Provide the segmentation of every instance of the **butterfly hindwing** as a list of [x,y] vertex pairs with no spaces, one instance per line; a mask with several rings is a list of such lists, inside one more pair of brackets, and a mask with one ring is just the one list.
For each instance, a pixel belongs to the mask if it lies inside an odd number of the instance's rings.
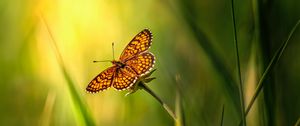
[[125,66],[124,68],[120,68],[116,70],[116,75],[115,73],[113,87],[118,90],[123,90],[127,89],[133,85],[136,81],[138,79],[137,76],[133,70],[129,67]]
[[154,66],[155,60],[155,58],[153,54],[149,52],[145,52],[145,53],[140,54],[134,57],[127,61],[126,60],[126,65],[127,65],[131,68],[140,76],[144,75],[145,74],[151,70]]

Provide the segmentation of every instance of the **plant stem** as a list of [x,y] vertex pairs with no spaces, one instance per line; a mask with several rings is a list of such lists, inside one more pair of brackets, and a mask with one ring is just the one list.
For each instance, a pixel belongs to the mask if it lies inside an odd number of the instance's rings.
[[156,95],[147,85],[142,82],[139,82],[139,86],[143,87],[141,88],[143,89],[156,99],[163,107],[174,120],[176,123],[177,119],[174,113],[168,105],[164,102],[163,101],[163,100]]

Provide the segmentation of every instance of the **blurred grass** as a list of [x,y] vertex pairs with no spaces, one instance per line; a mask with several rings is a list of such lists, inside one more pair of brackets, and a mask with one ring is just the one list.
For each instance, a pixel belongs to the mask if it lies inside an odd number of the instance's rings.
[[219,72],[220,77],[225,81],[224,85],[223,85],[227,92],[230,96],[229,98],[232,99],[233,103],[235,106],[235,108],[239,108],[239,100],[238,88],[236,84],[235,80],[231,73],[226,66],[222,63],[222,59],[216,50],[211,43],[208,38],[198,25],[195,19],[196,15],[196,11],[190,9],[192,9],[193,8],[190,2],[192,1],[179,0],[179,6],[182,18],[184,19],[191,30],[193,35],[197,38],[198,43],[202,48],[208,56],[212,63],[216,71]]
[[68,88],[73,99],[71,100],[75,103],[73,104],[79,112],[78,114],[83,120],[83,124],[89,126],[95,126],[95,123],[92,118],[90,114],[87,109],[87,106],[82,99],[79,91],[76,91],[79,89],[76,89],[75,84],[70,75],[67,71],[63,61],[63,57],[62,57],[58,47],[57,46],[56,41],[46,20],[43,16],[44,15],[41,15],[41,19],[45,25],[50,37],[52,40],[53,51],[56,55],[57,61],[63,74],[66,81],[67,81],[68,87]]
[[259,94],[264,86],[264,83],[266,79],[270,73],[271,70],[274,69],[275,66],[278,62],[280,58],[285,50],[287,46],[289,41],[294,33],[300,22],[300,20],[298,20],[298,21],[292,29],[288,36],[287,40],[284,42],[283,42],[281,46],[276,52],[269,63],[268,67],[267,68],[264,72],[262,76],[257,85],[257,87],[253,96],[251,99],[249,104],[247,108],[246,109],[246,114],[245,114],[246,116],[249,112],[254,102],[257,98]]
[[[278,49],[274,55],[269,63],[269,64],[266,69],[263,73],[263,74],[258,83],[254,94],[250,101],[248,106],[247,107],[245,111],[245,116],[247,116],[253,105],[255,101],[258,97],[259,94],[262,90],[265,84],[266,78],[270,75],[272,68],[273,70],[275,66],[278,62],[286,48],[288,44],[288,43],[292,36],[298,26],[300,22],[300,20],[298,20],[298,21],[295,25],[290,32],[286,41],[282,43],[281,47]],[[240,124],[241,126],[241,123]]]
[[[187,126],[210,125],[220,125],[220,121],[225,125],[236,125],[240,120],[240,103],[235,55],[234,46],[232,46],[233,37],[231,13],[229,0],[223,1],[170,0],[160,1],[149,0],[141,1],[97,1],[67,0],[55,1],[43,0],[39,1],[33,0],[1,0],[0,5],[0,86],[2,90],[0,94],[0,125],[81,125],[85,124],[135,126],[141,125],[150,126],[176,125],[175,123],[154,99],[145,92],[139,91],[128,97],[124,97],[125,92],[118,92],[111,89],[95,95],[89,95],[84,92],[85,87],[92,78],[111,64],[107,63],[93,65],[92,60],[104,60],[111,59],[111,43],[115,42],[115,53],[117,57],[134,35],[144,28],[150,28],[154,35],[153,44],[150,50],[155,54],[157,61],[155,65],[158,71],[152,75],[157,79],[147,85],[157,93],[171,108],[182,115],[182,123]],[[245,94],[245,103],[249,104],[259,80],[272,57],[289,34],[291,28],[300,17],[299,1],[295,0],[280,1],[282,0],[266,1],[248,0],[250,1],[235,1],[236,26],[240,60],[240,67]],[[268,80],[263,87],[246,119],[248,125],[295,125],[300,116],[299,73],[299,42],[300,38],[298,30],[296,30],[280,59],[267,78]],[[39,17],[40,12],[44,14],[56,39],[60,54],[63,58],[65,67],[61,68],[53,52],[53,48],[48,44],[53,42]],[[224,104],[225,106],[222,122],[219,115]],[[84,115],[83,109],[90,110],[90,114]],[[180,75],[180,84],[176,80],[176,75]],[[88,118],[94,119],[89,123]],[[178,90],[180,98],[176,95]],[[64,74],[62,69],[67,69]]]

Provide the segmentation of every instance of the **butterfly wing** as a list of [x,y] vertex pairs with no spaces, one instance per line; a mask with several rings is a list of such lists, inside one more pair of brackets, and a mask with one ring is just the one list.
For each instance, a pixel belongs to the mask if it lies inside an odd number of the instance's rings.
[[116,71],[117,66],[112,66],[114,67],[111,67],[105,70],[95,77],[88,85],[86,89],[86,91],[92,93],[96,93],[100,91],[102,91],[110,87],[113,82],[114,75]]
[[124,90],[129,88],[135,83],[138,78],[136,74],[130,67],[126,66],[125,67],[117,69],[116,72],[115,76],[114,77],[113,87],[118,90]]
[[124,62],[129,59],[147,50],[148,50],[151,45],[152,41],[152,34],[149,29],[144,29],[144,30],[137,34],[129,43],[125,48],[122,53],[120,57],[120,61]]
[[155,57],[152,53],[148,52],[147,52],[140,54],[136,56],[125,62],[125,64],[131,68],[140,76],[142,76],[150,71],[154,66],[155,61]]

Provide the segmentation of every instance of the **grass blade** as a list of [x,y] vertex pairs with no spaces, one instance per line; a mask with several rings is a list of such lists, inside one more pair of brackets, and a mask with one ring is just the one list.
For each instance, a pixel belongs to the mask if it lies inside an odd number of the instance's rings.
[[176,96],[175,109],[175,113],[177,117],[177,119],[176,126],[185,126],[185,116],[183,106],[183,101],[181,95],[182,97],[182,91],[180,89],[180,85],[182,81],[181,80],[180,74],[178,74],[175,76],[176,84]]
[[182,115],[181,117],[182,113],[182,109],[180,95],[178,91],[177,90],[176,95],[175,108],[175,112],[177,116],[177,120],[175,126],[183,126],[182,119]]
[[234,0],[231,0],[231,5],[232,19],[233,23],[234,37],[234,42],[236,54],[236,60],[238,76],[239,84],[239,91],[240,101],[241,115],[243,126],[246,126],[246,119],[244,110],[245,106],[244,103],[244,99],[243,86],[241,76],[240,64],[239,53],[237,38],[236,28],[235,15],[234,4]]
[[272,58],[269,64],[263,74],[260,80],[259,81],[258,85],[253,96],[250,101],[248,106],[247,107],[245,111],[245,116],[247,116],[253,105],[258,96],[262,89],[264,85],[264,82],[270,73],[270,72],[278,62],[283,53],[286,48],[288,43],[294,32],[300,23],[300,20],[298,20],[298,21],[290,32],[288,37],[286,41],[284,42],[276,52]]
[[298,26],[300,22],[300,20],[298,20],[298,21],[289,34],[288,38],[281,46],[276,52],[274,56],[272,58],[268,66],[264,72],[260,80],[259,81],[259,82],[253,97],[252,97],[248,106],[245,112],[245,114],[246,116],[249,112],[254,102],[258,96],[261,91],[262,88],[264,83],[263,83],[266,79],[266,78],[269,74],[271,69],[276,65],[283,53],[286,48],[287,44],[294,32]]
[[223,104],[221,117],[220,126],[223,126],[224,114],[224,104]]
[[42,15],[41,17],[42,21],[45,23],[47,30],[50,36],[53,41],[52,40],[52,45],[57,59],[60,67],[67,82],[69,90],[71,94],[72,99],[75,105],[75,107],[77,107],[81,114],[84,121],[85,125],[92,126],[96,125],[95,124],[92,118],[92,117],[88,111],[86,106],[75,86],[74,86],[75,84],[71,78],[69,73],[67,71],[63,61],[62,56],[61,56],[57,45],[53,35],[44,17]]

